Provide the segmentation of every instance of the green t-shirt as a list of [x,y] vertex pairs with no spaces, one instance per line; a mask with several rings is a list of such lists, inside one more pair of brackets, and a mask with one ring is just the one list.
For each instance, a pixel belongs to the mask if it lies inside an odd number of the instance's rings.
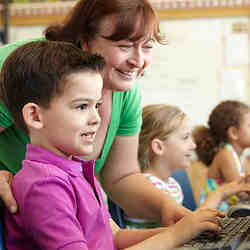
[[[95,167],[95,173],[100,172],[106,160],[112,144],[116,135],[121,136],[131,136],[139,133],[142,121],[141,116],[141,94],[136,83],[130,91],[122,92],[113,92],[112,113],[108,130],[103,149],[100,158],[96,160]],[[21,161],[25,158],[26,144],[30,142],[28,136],[14,125],[12,119],[5,106],[0,101],[0,126],[6,128],[0,135],[0,169],[4,169],[16,173],[21,167]],[[41,40],[45,38],[39,38],[13,43],[0,48],[0,68],[7,56],[18,47],[30,41]]]

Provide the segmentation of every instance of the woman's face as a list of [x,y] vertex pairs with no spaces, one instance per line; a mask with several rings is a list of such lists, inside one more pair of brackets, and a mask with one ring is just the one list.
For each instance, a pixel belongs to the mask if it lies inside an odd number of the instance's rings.
[[[154,42],[151,35],[143,37],[143,38],[137,41],[123,40],[117,41],[113,41],[103,38],[109,36],[113,33],[115,26],[115,16],[109,16],[103,20],[101,25],[99,34],[97,34],[96,38],[86,43],[83,41],[82,45],[83,49],[87,50],[92,53],[96,53],[101,55],[105,58],[106,64],[105,69],[103,74],[104,86],[105,89],[110,89],[114,91],[126,91],[131,89],[136,80],[144,71],[147,66],[151,63],[152,57],[152,49],[154,45]],[[136,25],[137,29],[140,29],[140,25],[139,18],[137,18],[137,23]]]

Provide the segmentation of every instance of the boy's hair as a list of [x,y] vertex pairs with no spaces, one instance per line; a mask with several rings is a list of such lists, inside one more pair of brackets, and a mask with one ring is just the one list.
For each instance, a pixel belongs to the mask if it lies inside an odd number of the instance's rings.
[[101,56],[89,54],[69,43],[61,42],[35,41],[37,42],[30,42],[18,48],[8,56],[2,67],[0,81],[0,97],[3,102],[12,116],[16,125],[21,128],[27,131],[27,129],[22,116],[22,110],[25,104],[32,102],[48,109],[51,99],[62,94],[67,83],[67,77],[72,74],[82,72],[92,72],[101,73],[105,65],[104,60]]
[[142,128],[139,137],[139,142],[138,157],[140,165],[142,171],[149,167],[151,162],[153,158],[153,154],[150,149],[150,145],[153,139],[157,138],[161,140],[166,140],[174,132],[179,128],[186,115],[182,110],[175,106],[164,104],[154,104],[143,107],[142,117],[143,119]]
[[239,128],[244,114],[249,113],[250,111],[250,107],[244,103],[239,101],[228,100],[220,103],[213,109],[209,117],[208,123],[208,127],[202,126],[197,127],[193,132],[194,140],[197,146],[196,151],[198,157],[205,165],[209,166],[212,162],[215,156],[218,151],[224,144],[228,143],[228,128],[233,127]]

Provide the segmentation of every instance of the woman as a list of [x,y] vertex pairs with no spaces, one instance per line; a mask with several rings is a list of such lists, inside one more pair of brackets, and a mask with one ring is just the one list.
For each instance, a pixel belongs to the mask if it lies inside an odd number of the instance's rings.
[[[136,79],[142,75],[146,67],[151,63],[152,49],[155,42],[164,43],[164,39],[160,36],[158,20],[148,0],[81,0],[76,5],[69,16],[62,25],[48,27],[44,34],[47,40],[68,41],[87,51],[100,54],[105,58],[106,66],[103,76],[104,81],[103,98],[103,104],[100,108],[100,114],[103,119],[97,136],[96,147],[90,159],[96,159],[95,171],[99,176],[105,192],[118,204],[131,215],[152,219],[161,219],[163,225],[168,225],[177,221],[190,211],[179,205],[170,197],[153,187],[140,172],[137,161],[138,134],[140,130],[141,120],[140,93],[135,83]],[[1,152],[0,158],[2,169],[7,169],[14,173],[21,167],[20,161],[24,158],[25,146],[28,142],[28,137],[16,129],[7,111],[1,106],[0,125],[3,131],[0,135],[0,142]],[[8,184],[11,180],[12,176],[9,172],[1,171],[0,182],[0,195],[10,209],[16,210],[16,205],[10,193],[10,189]],[[27,41],[17,43],[0,48],[0,66],[11,51]],[[11,157],[15,155],[20,157]]]

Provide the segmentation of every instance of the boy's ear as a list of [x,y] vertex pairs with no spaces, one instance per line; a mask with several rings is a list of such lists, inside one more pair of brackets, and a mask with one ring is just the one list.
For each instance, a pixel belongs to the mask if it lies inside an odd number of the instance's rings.
[[228,128],[227,133],[228,138],[232,140],[238,140],[239,136],[238,135],[238,129],[236,127],[232,126]]
[[156,138],[154,138],[151,143],[151,147],[154,154],[155,153],[157,155],[162,155],[164,150],[164,146],[162,141],[160,139]]
[[28,128],[39,129],[41,129],[43,126],[42,118],[41,109],[37,104],[33,103],[27,103],[23,108],[22,112],[23,114],[24,121],[26,124]]

